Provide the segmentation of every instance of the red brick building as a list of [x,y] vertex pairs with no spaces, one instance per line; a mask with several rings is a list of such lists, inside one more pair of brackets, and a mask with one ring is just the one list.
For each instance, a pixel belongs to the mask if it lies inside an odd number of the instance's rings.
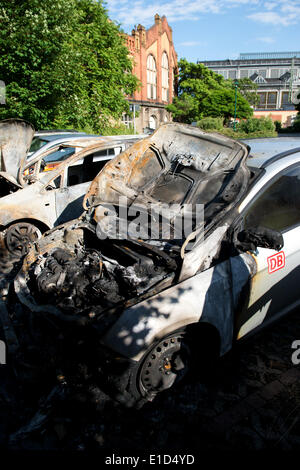
[[167,21],[166,16],[160,17],[157,13],[155,16],[155,24],[147,30],[140,24],[133,30],[131,35],[126,35],[127,42],[127,46],[134,60],[134,67],[133,72],[138,77],[141,82],[141,88],[134,93],[129,99],[134,116],[131,117],[123,115],[123,120],[127,125],[132,124],[138,132],[143,132],[146,128],[156,129],[161,123],[169,121],[172,118],[165,108],[172,100],[176,86],[174,77],[177,72],[177,55],[174,48],[172,37],[172,30]]

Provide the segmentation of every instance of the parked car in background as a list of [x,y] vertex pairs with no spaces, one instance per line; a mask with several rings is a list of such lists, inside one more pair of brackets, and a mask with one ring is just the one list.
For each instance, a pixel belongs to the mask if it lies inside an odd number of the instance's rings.
[[[40,146],[36,151],[27,153],[27,161],[29,162],[38,158],[42,158],[44,159],[40,168],[40,171],[49,171],[64,160],[78,151],[85,147],[85,143],[91,139],[95,139],[100,136],[94,135],[88,135],[84,133],[68,133],[64,134],[52,134],[46,137],[42,136],[34,137],[33,142],[37,139]],[[30,166],[26,169],[26,174],[31,174],[33,170]],[[31,144],[31,149],[35,147]]]
[[28,158],[36,152],[46,145],[50,144],[57,139],[73,137],[85,136],[86,134],[85,132],[81,132],[73,130],[44,130],[42,131],[36,131],[34,134],[28,153]]
[[[228,352],[234,343],[276,320],[300,304],[299,290],[300,276],[300,148],[289,148],[276,155],[270,150],[273,141],[264,141],[264,158],[248,158],[249,146],[217,134],[204,132],[194,127],[173,123],[161,126],[153,135],[135,144],[108,163],[91,184],[83,202],[86,211],[77,219],[53,229],[32,247],[15,282],[15,291],[21,303],[35,315],[55,321],[69,345],[65,349],[74,352],[77,347],[72,338],[80,338],[80,360],[85,357],[85,374],[108,382],[115,397],[129,406],[145,403],[183,378],[188,370],[196,371],[205,363]],[[131,229],[120,237],[110,230],[113,225],[125,228],[127,213],[135,208],[146,213],[144,230],[133,230],[138,221],[129,220]],[[188,233],[181,237],[173,237],[177,220],[187,212],[193,223]],[[196,208],[202,206],[204,218],[198,221],[190,207]],[[151,219],[153,208],[156,212],[164,208],[164,219]],[[155,236],[151,236],[150,221],[159,224]],[[68,367],[59,362],[64,377],[68,382]],[[120,205],[120,196],[126,197],[125,206]],[[107,204],[114,206],[115,211],[107,211]],[[41,325],[36,337],[43,337]]]

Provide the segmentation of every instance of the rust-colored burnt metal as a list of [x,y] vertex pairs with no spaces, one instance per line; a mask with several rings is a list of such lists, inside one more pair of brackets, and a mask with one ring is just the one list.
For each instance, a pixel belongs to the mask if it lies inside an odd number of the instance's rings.
[[152,156],[148,155],[144,158],[141,158],[149,147],[149,139],[147,138],[135,144],[129,149],[125,151],[119,156],[108,162],[105,168],[105,172],[101,172],[102,174],[101,178],[96,177],[91,184],[89,190],[86,194],[83,203],[83,207],[87,209],[101,201],[118,202],[118,196],[125,195],[128,197],[136,195],[134,190],[130,191],[129,188],[125,192],[125,187],[134,173],[137,164],[140,163],[142,168],[146,168],[147,163]]

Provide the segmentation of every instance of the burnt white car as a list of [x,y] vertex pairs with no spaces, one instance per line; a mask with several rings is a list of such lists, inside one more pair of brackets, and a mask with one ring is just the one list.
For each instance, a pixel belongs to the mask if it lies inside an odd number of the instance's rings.
[[[0,145],[2,156],[2,166],[0,174],[0,231],[9,252],[18,257],[24,255],[30,242],[34,241],[45,231],[61,223],[77,217],[83,212],[82,201],[90,183],[108,161],[120,153],[142,137],[138,135],[96,137],[89,136],[73,138],[71,142],[62,143],[59,141],[56,145],[35,154],[28,159],[27,151],[33,136],[33,129],[31,125],[21,120],[7,120],[0,122]],[[41,172],[45,162],[51,167],[51,161],[48,157],[54,158],[55,167],[47,168],[53,171]],[[61,154],[61,164],[57,165],[60,159]]]
[[[85,357],[87,370],[93,364],[95,374],[99,373],[109,382],[115,396],[128,405],[140,404],[153,399],[157,393],[167,389],[183,377],[189,369],[229,351],[235,342],[284,315],[300,303],[298,288],[300,280],[300,148],[291,147],[286,152],[254,158],[248,145],[217,134],[209,134],[190,126],[172,123],[163,125],[151,136],[139,142],[109,162],[92,183],[84,199],[85,211],[80,218],[54,229],[36,243],[25,259],[23,267],[15,280],[15,292],[26,311],[41,321],[47,318],[58,324],[70,341],[75,337],[89,349]],[[138,224],[132,216],[129,221],[132,229],[129,236],[114,236],[112,229],[115,221],[120,228],[124,223],[124,215],[134,205],[147,214],[154,205],[156,216],[161,208],[169,212],[168,224],[171,230],[168,237],[162,219],[154,218],[158,225],[157,237],[152,237],[140,230],[134,231]],[[187,213],[192,229],[184,237],[174,236],[174,225],[183,213]],[[197,204],[204,208],[204,217],[197,222],[194,209]],[[67,379],[68,373],[62,361],[60,365]]]

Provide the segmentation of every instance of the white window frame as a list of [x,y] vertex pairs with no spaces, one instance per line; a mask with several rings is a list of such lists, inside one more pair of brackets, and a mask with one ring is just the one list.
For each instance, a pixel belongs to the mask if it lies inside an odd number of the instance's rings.
[[150,99],[156,99],[157,95],[157,73],[156,62],[154,56],[150,53],[147,58],[147,98]]
[[164,51],[162,55],[162,101],[164,101],[168,102],[169,100],[169,65],[168,56],[166,52]]

